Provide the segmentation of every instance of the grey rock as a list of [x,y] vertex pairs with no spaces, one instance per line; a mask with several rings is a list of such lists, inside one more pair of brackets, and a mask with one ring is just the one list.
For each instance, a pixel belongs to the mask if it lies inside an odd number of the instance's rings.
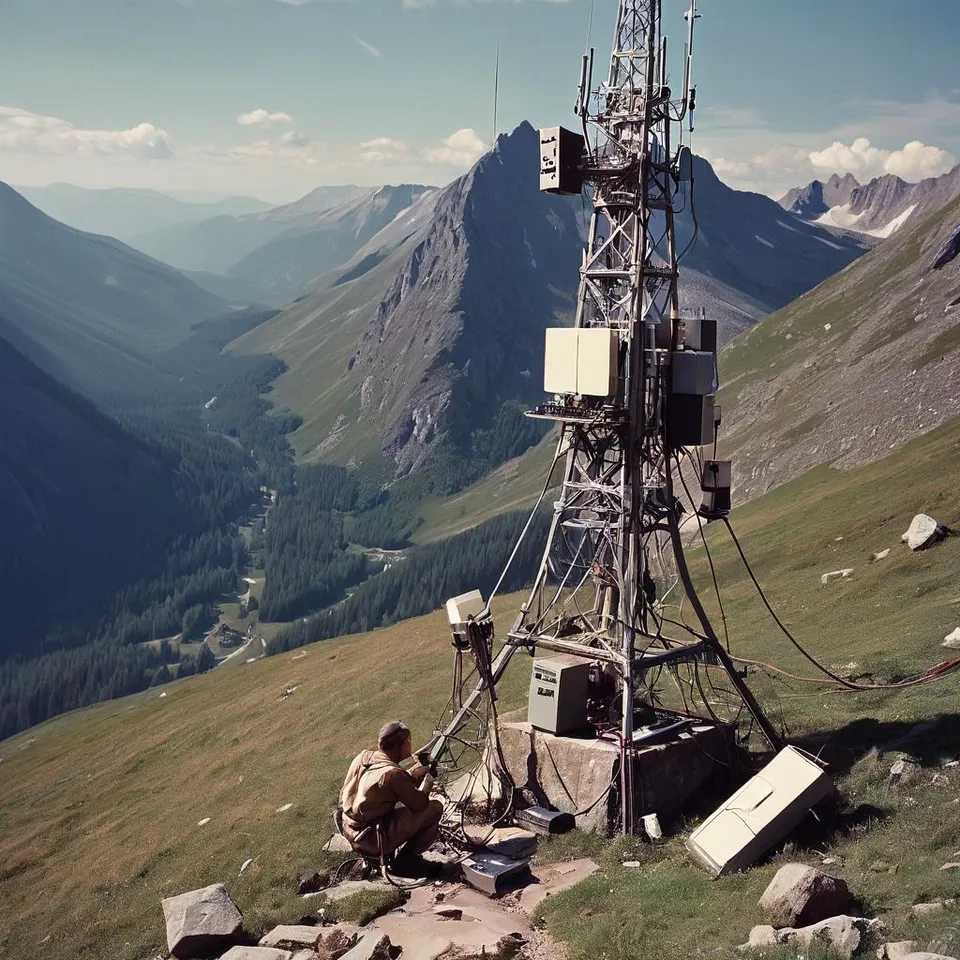
[[322,849],[327,852],[348,853],[352,853],[352,848],[346,838],[339,834],[333,834]]
[[905,941],[883,943],[876,951],[877,960],[903,960],[906,956],[919,950],[921,946],[920,941],[910,940]]
[[920,917],[935,915],[956,904],[956,900],[952,898],[915,904],[911,908],[911,912],[913,916]]
[[895,787],[901,783],[905,778],[909,779],[917,766],[916,762],[910,758],[902,757],[894,762],[891,766],[887,782],[887,787]]
[[291,960],[324,960],[324,958],[318,953],[312,950],[298,950],[292,954]]
[[292,956],[290,951],[268,947],[256,946],[235,946],[222,955],[221,960],[291,960]]
[[846,568],[826,573],[822,575],[820,579],[821,585],[826,585],[834,580],[841,579],[846,579],[850,577],[853,572],[853,568]]
[[938,251],[931,265],[931,269],[938,270],[956,258],[960,253],[960,227],[956,227]]
[[767,925],[757,925],[751,929],[747,943],[743,944],[740,949],[751,949],[761,947],[774,946],[780,943],[777,930],[773,926]]
[[243,922],[242,916],[222,884],[217,884],[162,900],[162,907],[165,919],[168,948],[173,956],[180,959],[213,956],[235,943]]
[[361,935],[355,946],[342,956],[341,960],[391,960],[390,948],[391,942],[388,936],[376,930],[372,930]]
[[384,891],[390,888],[384,881],[353,880],[355,881],[346,881],[335,886],[325,889],[324,894],[329,901],[335,902],[358,893],[372,891]]
[[907,531],[903,534],[901,539],[914,551],[926,548],[934,544],[948,535],[948,528],[938,523],[931,517],[925,514],[918,514],[913,519]]
[[316,949],[323,938],[324,933],[323,928],[315,926],[299,925],[279,925],[261,938],[259,945],[265,947],[271,947],[289,950],[296,950],[304,948]]
[[860,927],[866,923],[861,919],[842,915],[823,920],[817,923],[799,928],[787,928],[779,931],[778,936],[781,943],[796,943],[807,946],[816,941],[828,942],[838,953],[850,958],[860,945],[861,937]]
[[765,890],[758,904],[767,920],[775,926],[805,926],[839,914],[852,903],[852,896],[844,881],[804,864],[795,863],[782,866]]

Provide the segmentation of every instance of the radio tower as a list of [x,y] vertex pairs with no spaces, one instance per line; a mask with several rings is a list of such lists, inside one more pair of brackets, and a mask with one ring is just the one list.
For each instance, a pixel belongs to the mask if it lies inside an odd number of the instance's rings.
[[[681,90],[674,94],[667,70],[667,39],[661,28],[662,0],[620,0],[608,77],[593,90],[593,52],[583,58],[576,111],[583,133],[557,127],[541,131],[541,190],[574,195],[587,188],[593,208],[582,266],[574,327],[546,331],[545,387],[554,399],[529,415],[558,420],[561,432],[554,467],[563,462],[563,477],[536,582],[495,660],[491,658],[489,607],[460,627],[458,650],[472,649],[480,667],[476,689],[458,699],[447,735],[458,728],[485,695],[495,700],[495,686],[516,649],[554,651],[602,662],[617,691],[611,705],[623,746],[619,789],[622,832],[635,832],[634,721],[652,713],[644,681],[652,669],[686,662],[721,667],[766,739],[776,748],[780,739],[721,645],[689,576],[680,533],[681,503],[675,491],[683,464],[693,473],[692,449],[716,442],[716,323],[702,316],[685,318],[679,307],[675,201],[693,194],[692,153],[682,141],[686,120],[692,132],[695,93],[690,71],[698,0],[690,0]],[[710,519],[729,510],[729,463],[707,459],[697,471],[705,498],[700,514]],[[667,591],[681,585],[700,625],[683,637],[672,636],[661,605]]]

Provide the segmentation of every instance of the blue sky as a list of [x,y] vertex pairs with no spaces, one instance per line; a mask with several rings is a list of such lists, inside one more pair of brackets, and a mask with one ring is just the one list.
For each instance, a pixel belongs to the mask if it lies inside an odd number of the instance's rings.
[[[572,124],[571,104],[592,11],[593,39],[601,63],[608,51],[616,10],[615,0],[475,0],[81,0],[0,0],[0,180],[35,185],[63,179],[91,187],[124,186],[245,193],[280,202],[327,183],[447,182],[467,168],[492,139],[494,57],[498,41],[501,48],[499,130],[507,131],[526,118],[535,125]],[[850,170],[863,180],[888,171],[913,179],[945,171],[960,154],[960,82],[954,46],[960,31],[960,3],[945,0],[702,0],[695,73],[699,89],[698,130],[694,144],[732,185],[774,194],[818,176]],[[686,0],[663,0],[667,30],[680,53]]]

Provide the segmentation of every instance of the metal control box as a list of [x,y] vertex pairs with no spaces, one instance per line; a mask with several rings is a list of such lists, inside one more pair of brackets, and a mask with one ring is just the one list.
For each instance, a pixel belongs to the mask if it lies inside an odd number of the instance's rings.
[[702,317],[684,319],[684,338],[687,349],[699,351],[716,352],[718,347],[718,329],[716,320]]
[[619,339],[616,331],[609,328],[548,328],[545,333],[544,389],[547,393],[562,394],[575,394],[597,397],[609,397],[615,390],[618,373],[618,357]]
[[789,745],[713,813],[691,834],[687,842],[687,849],[696,860],[716,876],[745,869],[751,865],[799,824],[811,807],[831,793],[834,783],[814,758]]
[[715,416],[715,397],[681,393],[670,396],[667,414],[667,434],[669,443],[674,447],[685,446],[699,446],[714,443],[716,423]]
[[544,376],[544,392],[555,394],[577,394],[577,374],[578,330],[573,328],[547,328],[545,332]]
[[672,385],[672,393],[677,394],[698,395],[703,396],[714,393],[717,387],[716,354],[711,351],[685,350],[671,353]]
[[556,194],[579,194],[583,186],[583,177],[581,167],[585,144],[584,136],[559,126],[540,130],[540,190],[546,192]]
[[549,733],[559,735],[580,730],[587,724],[588,685],[590,668],[589,662],[573,657],[559,656],[551,658],[535,660],[533,664],[528,705],[528,721],[532,726]]
[[578,329],[577,392],[583,395],[597,397],[608,397],[614,392],[618,370],[618,359],[619,337],[613,329],[604,327]]

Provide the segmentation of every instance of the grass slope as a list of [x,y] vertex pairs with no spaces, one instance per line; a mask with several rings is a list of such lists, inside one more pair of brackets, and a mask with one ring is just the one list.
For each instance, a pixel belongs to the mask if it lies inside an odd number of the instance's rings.
[[[141,958],[163,944],[159,898],[215,881],[226,882],[252,928],[304,912],[293,892],[296,872],[316,861],[345,764],[387,716],[405,716],[423,740],[448,694],[450,659],[444,616],[438,613],[374,633],[317,644],[291,654],[177,683],[160,700],[157,690],[58,719],[0,744],[0,956]],[[770,598],[809,649],[828,663],[886,676],[920,670],[945,657],[939,641],[960,622],[960,537],[914,555],[898,541],[914,513],[927,509],[940,521],[960,528],[953,478],[960,453],[960,421],[954,421],[871,467],[842,473],[823,467],[737,510],[733,522]],[[827,850],[867,910],[884,918],[890,939],[928,939],[949,929],[957,918],[949,912],[922,925],[907,915],[912,902],[960,892],[960,878],[937,869],[960,848],[960,773],[939,763],[956,756],[960,722],[960,676],[904,693],[834,694],[813,685],[754,676],[752,682],[777,721],[785,722],[797,740],[833,759],[848,801],[878,808],[832,836],[818,836],[784,855],[819,863],[816,849]],[[575,836],[546,847],[545,857],[588,851],[599,858],[604,869],[586,884],[550,900],[544,910],[553,933],[569,941],[572,960],[730,956],[757,919],[756,900],[778,865],[765,863],[743,875],[712,882],[688,860],[679,837],[658,848]],[[779,638],[737,566],[722,529],[710,534],[735,652],[808,676],[813,670]],[[869,748],[898,739],[917,722],[941,716],[939,728],[910,749],[923,762],[899,790],[885,789],[891,754],[877,762]],[[519,656],[504,695],[507,705],[521,703],[529,662]],[[821,588],[819,575],[842,566],[854,566],[853,579]],[[502,629],[521,598],[505,598],[495,612]],[[704,594],[710,578],[700,557],[694,568]],[[619,869],[627,858],[643,860],[641,869]],[[884,561],[869,563],[870,554],[891,547]],[[240,877],[240,865],[250,856],[255,863]]]

